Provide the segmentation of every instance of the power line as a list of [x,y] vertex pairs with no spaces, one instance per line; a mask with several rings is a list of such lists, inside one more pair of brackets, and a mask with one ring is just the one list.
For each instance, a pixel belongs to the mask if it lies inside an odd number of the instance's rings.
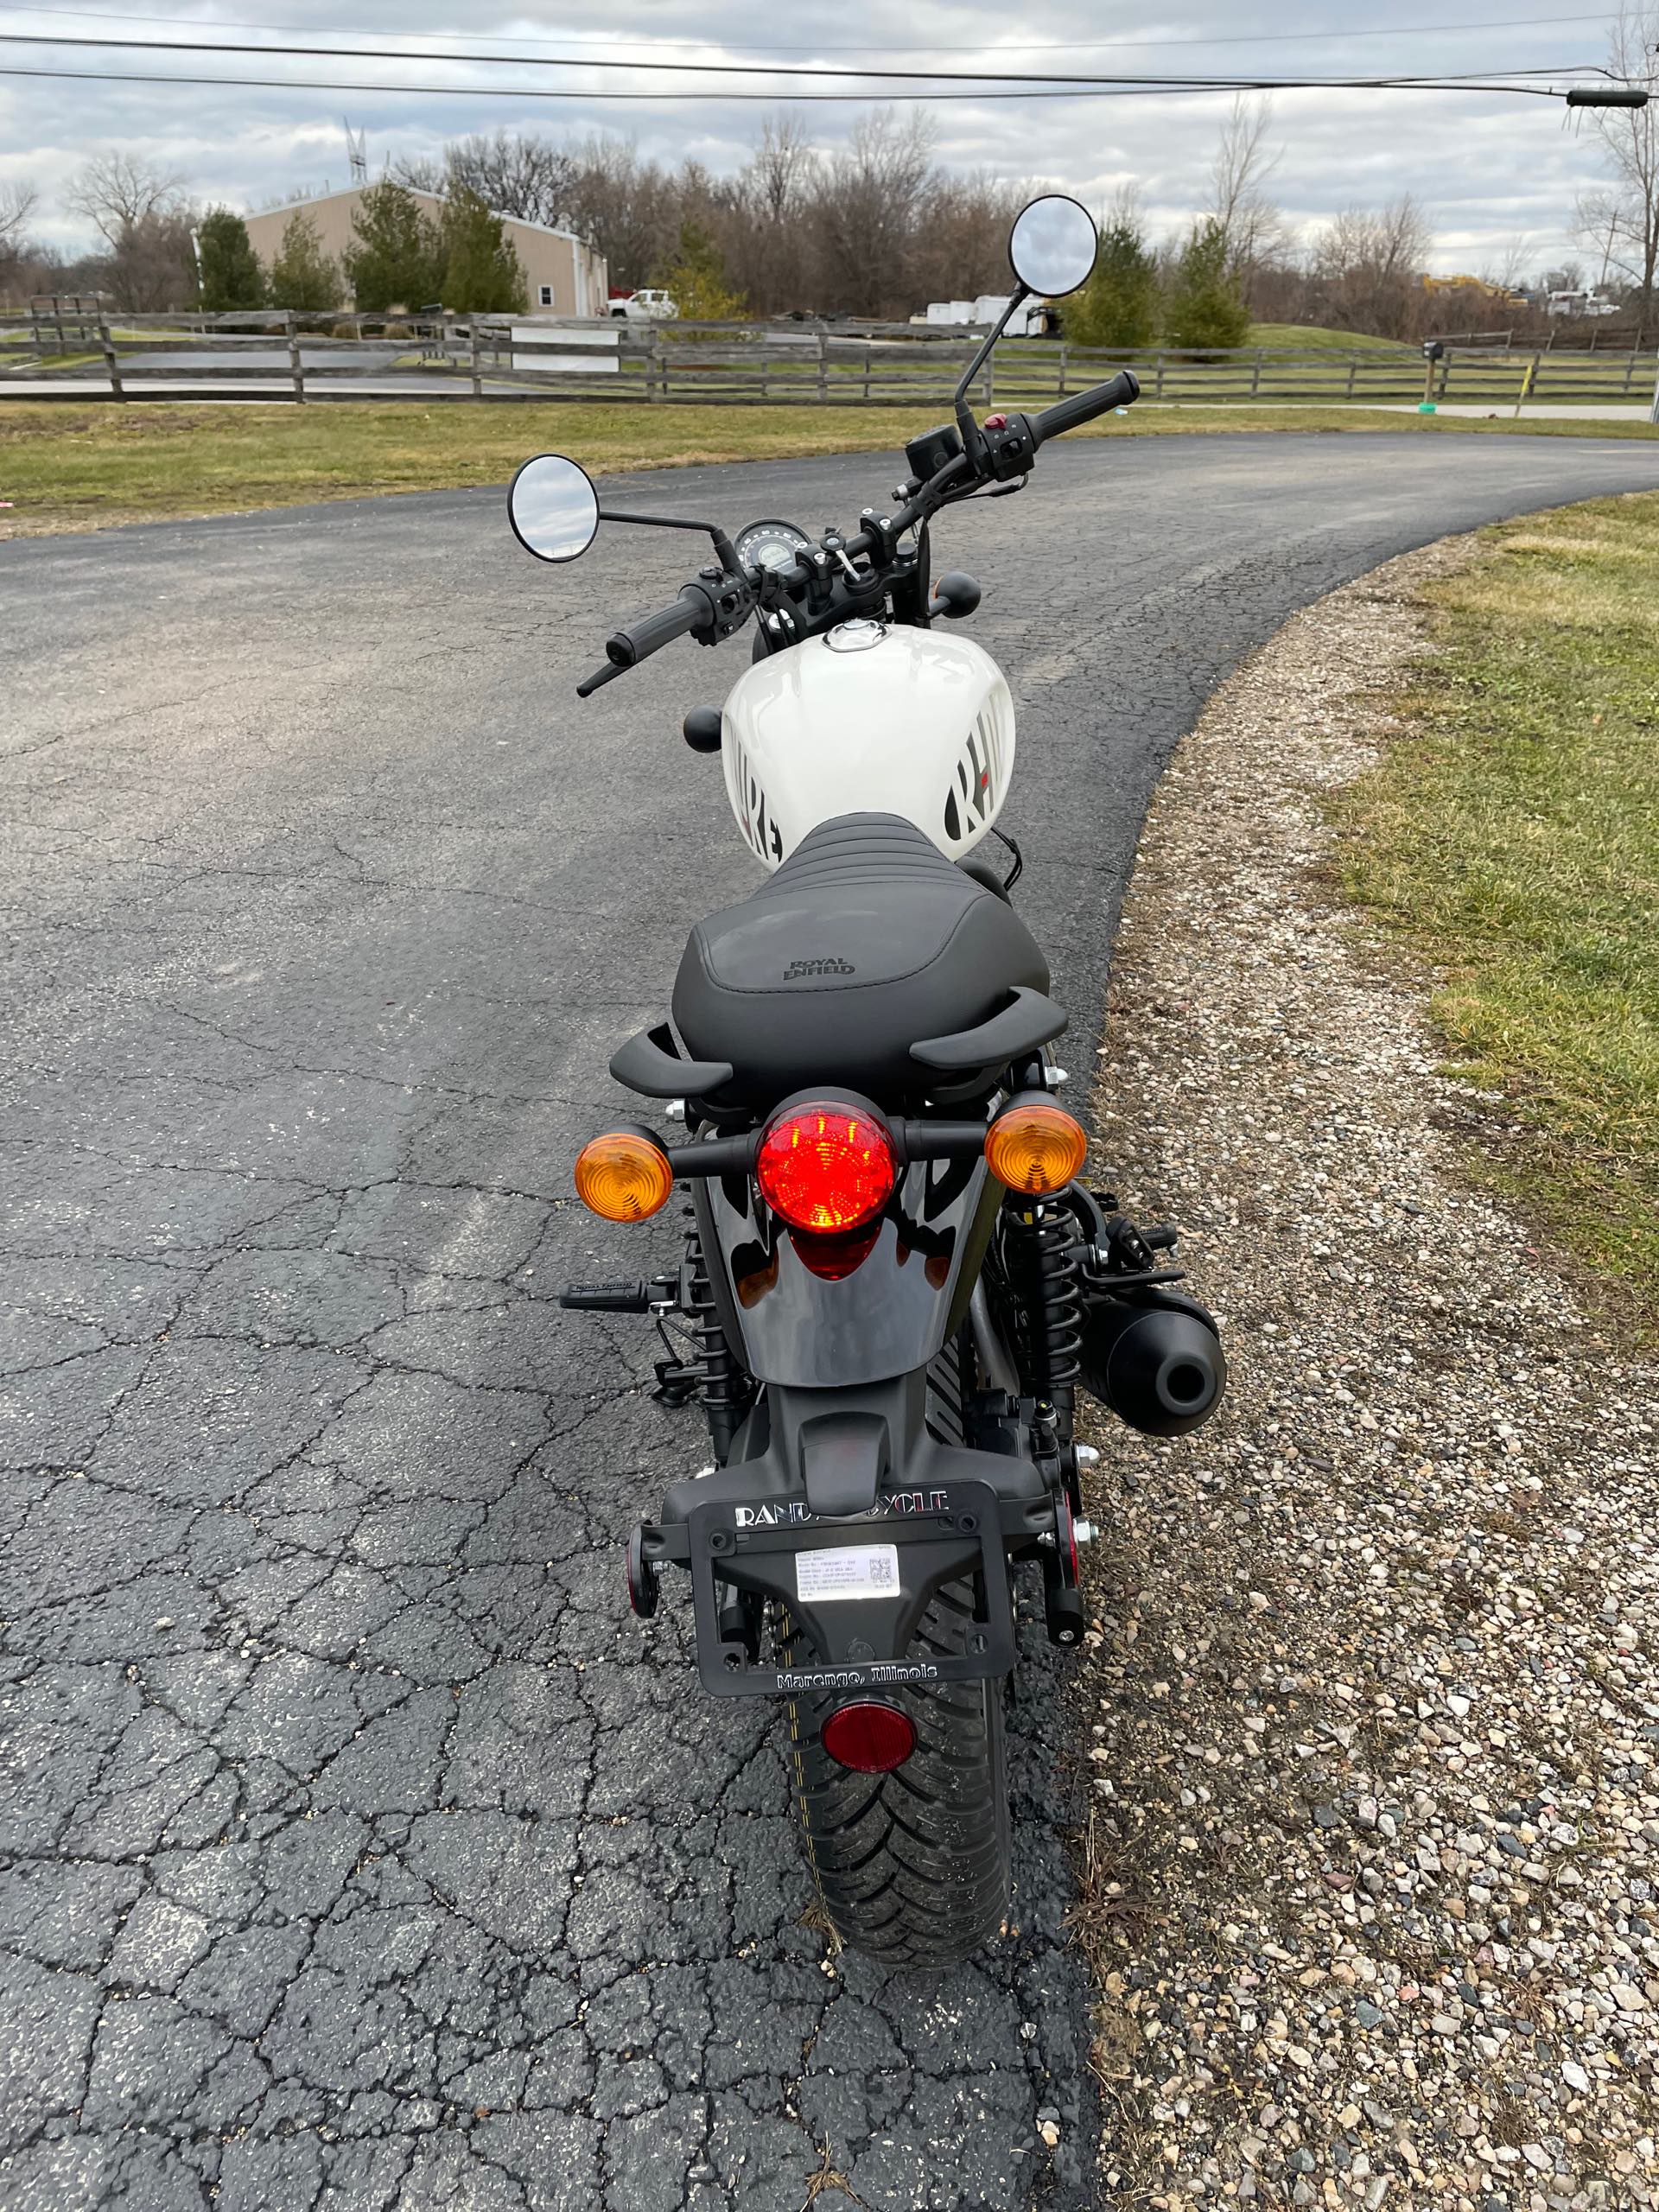
[[[261,45],[211,39],[151,39],[57,34],[0,33],[0,45],[25,44],[101,50],[115,49],[308,59],[462,63],[498,67],[563,67],[659,74],[730,77],[768,76],[821,81],[826,79],[1027,86],[1151,86],[1194,90],[1266,89],[1254,81],[1231,76],[1147,77],[1105,72],[1080,73],[908,69],[761,62],[674,62],[648,59],[605,60],[579,55],[499,54],[462,51],[435,55],[405,48],[301,44]],[[1430,76],[1311,79],[1286,83],[1363,88],[1458,85],[1482,73],[1436,73]],[[1502,73],[1515,76],[1561,75],[1602,70],[1595,64],[1557,64],[1553,69],[1530,68]]]
[[1288,79],[1084,80],[1052,87],[1027,85],[1012,88],[897,93],[746,91],[721,86],[685,91],[594,90],[491,85],[379,84],[363,80],[324,80],[43,68],[0,63],[0,77],[220,88],[306,90],[418,97],[617,102],[803,102],[867,105],[905,101],[1072,99],[1175,96],[1217,89],[1246,92],[1338,90],[1488,92],[1551,99],[1566,97],[1552,87],[1525,83],[1411,79]]
[[[1025,53],[1048,51],[1168,50],[1189,47],[1238,46],[1454,35],[1490,30],[1571,24],[1579,28],[1618,19],[1617,11],[1402,26],[1343,27],[1340,30],[1275,34],[1241,34],[1162,39],[1021,41],[1014,51]],[[213,29],[282,34],[309,31],[311,24],[205,23],[200,17],[53,6],[32,7],[18,0],[6,11],[91,20],[161,23]],[[741,51],[811,54],[833,52],[956,54],[963,50],[950,43],[899,46],[876,41],[851,44],[786,45],[767,41],[735,41]],[[514,35],[468,33],[476,43],[518,45],[547,43],[613,45],[615,35],[559,32],[543,41],[531,34]],[[662,46],[706,47],[722,41],[690,39],[658,41]],[[404,35],[437,40],[455,35],[436,31]],[[971,52],[991,55],[1001,49],[978,47]]]

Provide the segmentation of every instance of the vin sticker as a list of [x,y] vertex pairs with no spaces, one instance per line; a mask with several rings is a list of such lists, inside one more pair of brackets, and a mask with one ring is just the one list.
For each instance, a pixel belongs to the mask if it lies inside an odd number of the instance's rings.
[[796,1554],[798,1598],[804,1603],[865,1599],[896,1595],[899,1586],[896,1547],[891,1543],[807,1550]]

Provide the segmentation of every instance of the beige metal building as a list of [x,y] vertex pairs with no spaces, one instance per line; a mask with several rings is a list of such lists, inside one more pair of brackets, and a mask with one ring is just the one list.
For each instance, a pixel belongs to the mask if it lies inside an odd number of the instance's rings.
[[[523,270],[529,310],[533,314],[604,318],[607,311],[607,272],[605,259],[573,232],[503,216],[503,228]],[[267,271],[280,249],[283,235],[290,217],[302,212],[314,221],[326,252],[338,264],[355,241],[351,218],[361,201],[363,188],[359,186],[293,203],[246,217],[247,230],[255,251]],[[442,203],[435,194],[416,191],[412,194],[435,219]],[[413,308],[429,302],[410,301],[403,304]]]

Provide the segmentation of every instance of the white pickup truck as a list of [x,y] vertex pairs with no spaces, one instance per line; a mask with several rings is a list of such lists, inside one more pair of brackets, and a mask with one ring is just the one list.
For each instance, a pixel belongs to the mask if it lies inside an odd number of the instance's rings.
[[613,297],[608,305],[611,318],[641,321],[677,318],[678,308],[668,292],[659,289],[642,288],[623,297]]

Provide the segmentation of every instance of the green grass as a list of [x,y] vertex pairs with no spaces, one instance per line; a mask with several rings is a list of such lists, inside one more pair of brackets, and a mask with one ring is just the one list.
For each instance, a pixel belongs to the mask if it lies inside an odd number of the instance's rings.
[[1491,1181],[1599,1275],[1618,1284],[1647,1327],[1659,1327],[1659,493],[1599,501],[1490,531],[1477,565],[1429,593],[1435,651],[1402,699],[1408,726],[1376,770],[1338,801],[1345,888],[1434,963],[1441,979],[1433,1010],[1458,1071],[1509,1103],[1503,1119],[1522,1125],[1520,1140],[1497,1135],[1482,1154]]
[[[939,414],[934,408],[705,407],[411,401],[202,406],[184,403],[0,402],[0,536],[10,537],[387,493],[505,483],[524,455],[547,448],[569,452],[596,474],[715,461],[893,448]],[[1647,425],[1437,418],[1363,410],[1142,405],[1126,416],[1110,415],[1079,435],[1110,436],[1247,431],[1389,431],[1399,435],[1659,435]]]
[[1251,324],[1247,343],[1250,346],[1306,353],[1323,352],[1344,353],[1357,351],[1400,353],[1420,359],[1419,348],[1384,339],[1315,325],[1260,322]]

